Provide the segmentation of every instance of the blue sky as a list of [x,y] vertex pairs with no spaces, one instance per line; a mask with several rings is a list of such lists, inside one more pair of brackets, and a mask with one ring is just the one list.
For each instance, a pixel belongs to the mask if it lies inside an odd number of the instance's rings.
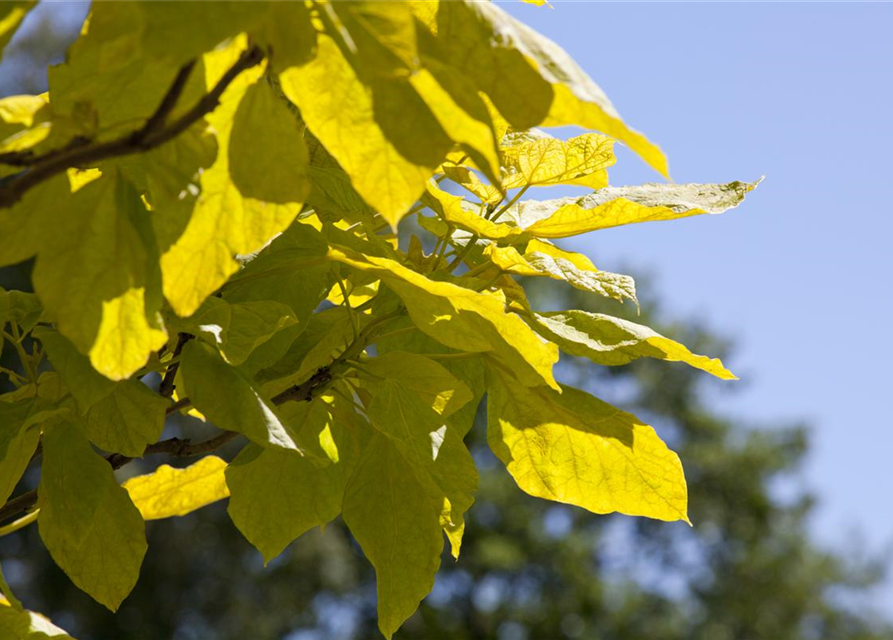
[[[563,45],[610,96],[626,121],[660,144],[669,157],[672,176],[679,183],[766,179],[741,208],[723,215],[618,228],[575,239],[569,246],[597,257],[596,264],[609,271],[628,263],[649,268],[668,311],[678,317],[702,317],[716,331],[735,338],[738,346],[729,366],[743,378],[743,393],[719,397],[715,409],[750,419],[805,419],[813,428],[813,448],[805,471],[808,483],[821,497],[813,528],[820,541],[847,550],[862,536],[878,550],[893,540],[893,413],[890,406],[893,354],[888,328],[893,311],[893,246],[893,200],[889,197],[893,175],[893,37],[893,3],[602,3],[553,1],[553,10],[504,3],[503,7]],[[614,184],[635,184],[660,178],[629,152],[621,153],[611,176]],[[878,595],[880,602],[893,608],[893,585]]]

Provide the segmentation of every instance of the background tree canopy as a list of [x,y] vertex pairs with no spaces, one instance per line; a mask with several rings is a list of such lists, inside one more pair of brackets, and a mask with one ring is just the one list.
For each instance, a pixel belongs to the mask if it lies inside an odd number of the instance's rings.
[[[617,395],[623,411],[603,402],[623,373],[576,374],[572,364],[557,366],[559,352],[610,368],[644,358],[679,362],[727,381],[735,377],[718,359],[702,356],[628,315],[616,303],[641,308],[632,277],[600,270],[586,256],[560,249],[559,239],[619,225],[719,213],[738,205],[757,183],[608,186],[615,139],[623,142],[666,177],[667,164],[659,149],[624,123],[598,86],[556,45],[490,4],[466,2],[97,3],[63,63],[49,68],[49,92],[0,100],[0,265],[26,265],[21,288],[0,290],[0,322],[14,360],[1,371],[12,389],[0,397],[0,470],[2,535],[39,540],[73,584],[115,612],[143,575],[159,570],[159,586],[190,620],[153,616],[134,602],[133,633],[219,635],[260,633],[256,615],[208,622],[199,606],[184,610],[161,561],[144,561],[157,519],[163,548],[180,517],[198,511],[217,540],[190,544],[195,560],[232,536],[215,503],[228,498],[226,515],[275,572],[289,565],[281,552],[299,536],[324,572],[302,574],[308,606],[271,615],[264,635],[279,635],[314,608],[322,621],[347,612],[354,622],[345,632],[369,635],[371,618],[388,638],[408,620],[405,635],[566,634],[750,633],[883,632],[809,590],[796,605],[715,616],[708,610],[730,574],[745,582],[754,568],[735,553],[688,558],[681,529],[667,524],[586,524],[570,506],[552,507],[541,518],[505,503],[505,468],[523,492],[597,514],[619,513],[689,523],[688,488],[676,450],[729,446],[724,425],[699,416],[687,372],[638,397]],[[749,562],[760,560],[772,574],[797,543],[814,579],[834,586],[860,577],[830,557],[800,547],[803,506],[772,505],[762,483],[796,459],[797,443],[749,441],[726,453],[728,467],[755,474],[751,491],[762,534],[736,530]],[[604,559],[591,545],[612,535],[641,542],[640,550],[667,556],[626,568],[626,580],[594,592],[590,575]],[[93,613],[34,591],[22,562],[14,585],[76,630],[121,636],[129,622],[119,615],[112,630],[88,629]],[[0,623],[21,638],[65,633],[26,608],[3,581]],[[707,567],[692,583],[655,591],[637,587],[640,571],[662,566],[683,581],[691,561]],[[472,538],[480,545],[470,566],[448,562],[430,604],[414,616],[447,552],[456,559]],[[0,45],[5,45],[34,3],[2,4]],[[764,547],[776,510],[800,538]],[[560,183],[587,187],[582,198],[522,198]],[[748,486],[712,477],[707,462],[699,478],[715,494]],[[564,140],[537,128],[570,124],[587,131]],[[628,618],[599,630],[601,610]],[[373,598],[367,566],[355,564],[359,550],[375,570]],[[554,597],[564,583],[578,586],[571,598]],[[680,425],[687,421],[705,432],[701,442]],[[662,434],[625,409],[635,408],[658,425]],[[563,538],[560,554],[545,551],[549,539]],[[159,466],[158,454],[193,463]],[[483,514],[473,525],[469,509],[476,500]],[[533,293],[551,280],[549,301]],[[668,548],[650,549],[648,531]],[[664,397],[678,383],[683,397]]]

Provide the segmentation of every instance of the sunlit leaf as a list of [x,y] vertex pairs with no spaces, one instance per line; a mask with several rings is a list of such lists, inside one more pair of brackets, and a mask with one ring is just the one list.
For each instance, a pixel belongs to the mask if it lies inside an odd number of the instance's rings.
[[640,357],[648,357],[671,361],[680,361],[707,372],[719,378],[729,380],[737,379],[719,360],[691,353],[684,345],[660,335],[648,327],[608,315],[574,310],[533,314],[534,328],[569,354],[586,357],[599,364],[612,366],[625,364]]
[[541,201],[524,200],[506,213],[530,234],[542,238],[560,238],[628,224],[675,219],[708,213],[719,214],[739,205],[747,193],[755,188],[759,183],[732,182],[727,184],[649,184],[632,187],[608,187],[582,197]]
[[131,478],[122,485],[145,521],[185,515],[229,496],[224,474],[227,465],[225,461],[218,457],[210,455],[185,468],[173,468],[167,465],[161,465],[152,473]]
[[687,520],[687,489],[679,458],[661,441],[652,428],[636,418],[579,390],[564,385],[560,394],[545,387],[532,388],[518,394],[503,373],[492,372],[488,377],[488,443],[498,458],[503,461],[520,488],[531,495],[582,507],[595,513],[617,512],[669,521]]

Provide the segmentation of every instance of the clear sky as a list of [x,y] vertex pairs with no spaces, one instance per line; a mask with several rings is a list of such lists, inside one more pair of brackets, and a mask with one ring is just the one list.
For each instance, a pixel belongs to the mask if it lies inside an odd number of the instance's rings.
[[[743,378],[744,393],[720,397],[715,409],[752,419],[805,418],[814,429],[806,478],[821,500],[813,528],[820,541],[858,553],[860,536],[878,550],[893,542],[893,343],[889,332],[893,310],[893,72],[893,3],[605,3],[553,0],[553,10],[509,3],[501,6],[563,45],[609,95],[624,118],[664,148],[677,183],[766,179],[742,207],[723,215],[605,230],[576,240],[571,247],[598,257],[596,264],[611,271],[628,262],[649,267],[670,313],[702,317],[718,332],[736,338],[738,349],[728,365]],[[640,161],[626,151],[611,174],[615,185],[660,180]],[[893,580],[878,598],[893,611]]]

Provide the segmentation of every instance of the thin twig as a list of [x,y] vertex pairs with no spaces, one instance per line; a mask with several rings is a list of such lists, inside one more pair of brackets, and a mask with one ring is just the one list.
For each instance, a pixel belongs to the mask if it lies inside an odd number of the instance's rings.
[[223,75],[216,85],[189,110],[164,128],[158,128],[161,120],[167,117],[180,95],[191,67],[187,66],[181,70],[156,111],[143,127],[133,133],[112,141],[90,143],[74,147],[62,152],[52,152],[34,158],[29,168],[7,179],[0,188],[0,208],[12,206],[30,189],[71,167],[92,166],[101,161],[151,150],[175,138],[216,107],[223,92],[241,72],[260,63],[264,56],[261,48],[253,47],[243,53],[233,66]]
[[184,345],[195,336],[191,334],[181,332],[178,337],[178,342],[172,354],[174,361],[169,365],[159,386],[158,392],[162,397],[169,398],[172,396],[175,388],[174,382],[180,361],[176,360],[180,354]]

